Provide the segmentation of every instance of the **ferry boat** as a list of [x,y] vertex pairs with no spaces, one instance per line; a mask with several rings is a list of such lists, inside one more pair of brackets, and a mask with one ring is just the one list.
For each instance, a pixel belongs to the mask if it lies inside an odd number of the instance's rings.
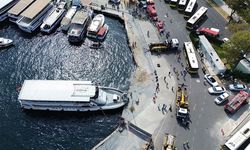
[[51,33],[60,22],[62,19],[66,11],[64,8],[66,3],[65,2],[61,2],[57,5],[59,6],[54,6],[50,13],[48,15],[43,21],[43,23],[40,27],[41,31],[47,33]]
[[2,37],[0,37],[0,48],[9,46],[13,44],[13,40],[4,38]]
[[77,81],[55,80],[25,80],[23,85],[19,94],[18,100],[21,104],[21,108],[31,110],[36,110],[59,111],[76,111],[81,112],[103,110],[108,110],[117,109],[122,107],[126,104],[128,100],[127,98],[127,94],[117,89],[108,87],[104,87],[95,85],[90,81]]
[[17,20],[20,14],[26,9],[34,2],[36,1],[34,0],[20,0],[16,5],[11,8],[8,12],[9,21],[14,22],[12,23],[16,23]]
[[92,21],[87,30],[87,37],[94,38],[98,37],[97,36],[97,34],[100,29],[104,24],[105,20],[105,18],[103,14],[99,14],[95,16]]
[[88,25],[91,20],[92,13],[94,13],[90,11],[92,10],[79,10],[81,11],[77,11],[73,19],[72,19],[70,27],[68,31],[68,38],[69,42],[73,43],[77,43],[82,41],[86,33],[86,29]]
[[15,0],[1,0],[0,3],[0,22],[5,20],[8,16],[8,10],[12,8],[10,7],[12,7],[19,1]]
[[101,27],[97,34],[97,39],[101,41],[103,41],[105,38],[109,30],[109,26],[106,24],[102,27]]
[[65,16],[62,20],[61,23],[61,27],[62,31],[67,32],[70,25],[70,23],[77,10],[77,7],[76,6],[72,6],[67,12]]
[[45,17],[47,13],[53,6],[51,2],[51,0],[36,0],[32,5],[23,12],[21,13],[19,18],[16,22],[20,29],[21,29],[26,32],[31,33],[35,30],[41,25],[43,20]]

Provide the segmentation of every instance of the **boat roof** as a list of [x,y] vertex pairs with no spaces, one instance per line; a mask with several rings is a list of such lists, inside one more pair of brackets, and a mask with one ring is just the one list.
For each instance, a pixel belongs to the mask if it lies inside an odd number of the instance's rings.
[[77,11],[72,20],[71,23],[80,24],[84,24],[85,21],[88,16],[88,12],[83,10],[79,10],[81,11]]
[[62,18],[61,25],[65,25],[69,23],[73,17],[76,12],[77,8],[76,6],[72,6],[67,12],[63,19]]
[[44,24],[51,25],[49,26],[53,25],[53,24],[61,15],[65,10],[66,9],[59,9],[55,7],[54,8],[53,10],[48,17],[44,20]]
[[106,31],[108,29],[105,27],[101,27],[99,31],[98,30],[98,35],[102,36]]
[[17,4],[8,11],[9,14],[18,15],[24,10],[32,3],[36,0],[20,0]]
[[89,102],[91,97],[95,96],[96,86],[93,85],[91,81],[78,81],[58,80],[25,80],[20,92],[18,99],[21,100],[42,101],[72,101],[85,102]]
[[4,7],[13,1],[15,0],[1,0],[0,5],[0,9],[4,8]]
[[51,1],[52,0],[36,0],[33,4],[22,13],[21,16],[28,17],[26,18],[32,19],[40,13]]

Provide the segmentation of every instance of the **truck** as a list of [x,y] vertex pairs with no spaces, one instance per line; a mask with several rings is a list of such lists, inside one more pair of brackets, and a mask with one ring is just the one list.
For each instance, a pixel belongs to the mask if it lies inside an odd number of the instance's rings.
[[241,108],[242,105],[247,103],[248,101],[249,93],[245,91],[241,91],[230,100],[228,102],[224,107],[224,110],[228,113],[232,114],[234,113]]
[[175,144],[176,140],[176,136],[174,136],[168,133],[166,133],[163,139],[163,143],[162,150],[175,150],[176,149]]
[[189,123],[189,111],[188,96],[187,89],[185,85],[183,83],[182,85],[178,85],[176,95],[176,116],[178,121],[184,125],[188,125]]
[[149,18],[153,20],[153,21],[157,21],[158,19],[157,11],[156,10],[154,5],[147,5],[147,12],[149,16]]
[[159,43],[150,43],[149,46],[149,50],[152,52],[162,52],[170,50],[177,50],[179,46],[179,42],[178,39],[174,38],[169,41],[167,40],[163,41],[165,42]]

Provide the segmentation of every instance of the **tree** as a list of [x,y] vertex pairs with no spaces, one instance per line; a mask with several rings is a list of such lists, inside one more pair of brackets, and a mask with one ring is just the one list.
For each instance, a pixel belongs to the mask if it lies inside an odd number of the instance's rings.
[[227,62],[233,66],[237,63],[242,59],[243,54],[250,53],[250,30],[242,30],[235,33],[230,37],[230,41],[227,42],[222,45],[223,50],[226,51],[226,56]]
[[244,23],[241,24],[237,23],[230,23],[228,26],[230,31],[235,32],[237,32],[243,30],[250,30],[250,24]]
[[227,4],[232,10],[232,11],[229,17],[230,18],[229,21],[230,22],[232,21],[232,17],[235,12],[241,10],[241,9],[245,9],[249,7],[250,3],[250,0],[225,0]]

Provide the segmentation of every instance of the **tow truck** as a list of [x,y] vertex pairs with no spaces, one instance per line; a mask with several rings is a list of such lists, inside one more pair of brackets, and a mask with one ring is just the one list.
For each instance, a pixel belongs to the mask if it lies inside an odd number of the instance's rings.
[[179,46],[179,42],[178,39],[174,38],[169,41],[167,40],[163,41],[165,42],[159,43],[151,43],[149,46],[149,50],[152,52],[169,51],[167,50],[177,50]]
[[162,150],[175,150],[176,149],[175,145],[176,139],[176,137],[168,133],[166,133],[163,140],[163,145]]
[[242,105],[247,103],[248,101],[249,93],[245,91],[241,91],[235,96],[233,96],[235,97],[231,99],[224,107],[225,111],[232,114],[234,113],[241,108]]
[[189,110],[188,99],[188,95],[186,85],[182,84],[183,85],[178,85],[176,95],[176,114],[177,120],[181,122],[184,125],[188,125],[189,123]]

